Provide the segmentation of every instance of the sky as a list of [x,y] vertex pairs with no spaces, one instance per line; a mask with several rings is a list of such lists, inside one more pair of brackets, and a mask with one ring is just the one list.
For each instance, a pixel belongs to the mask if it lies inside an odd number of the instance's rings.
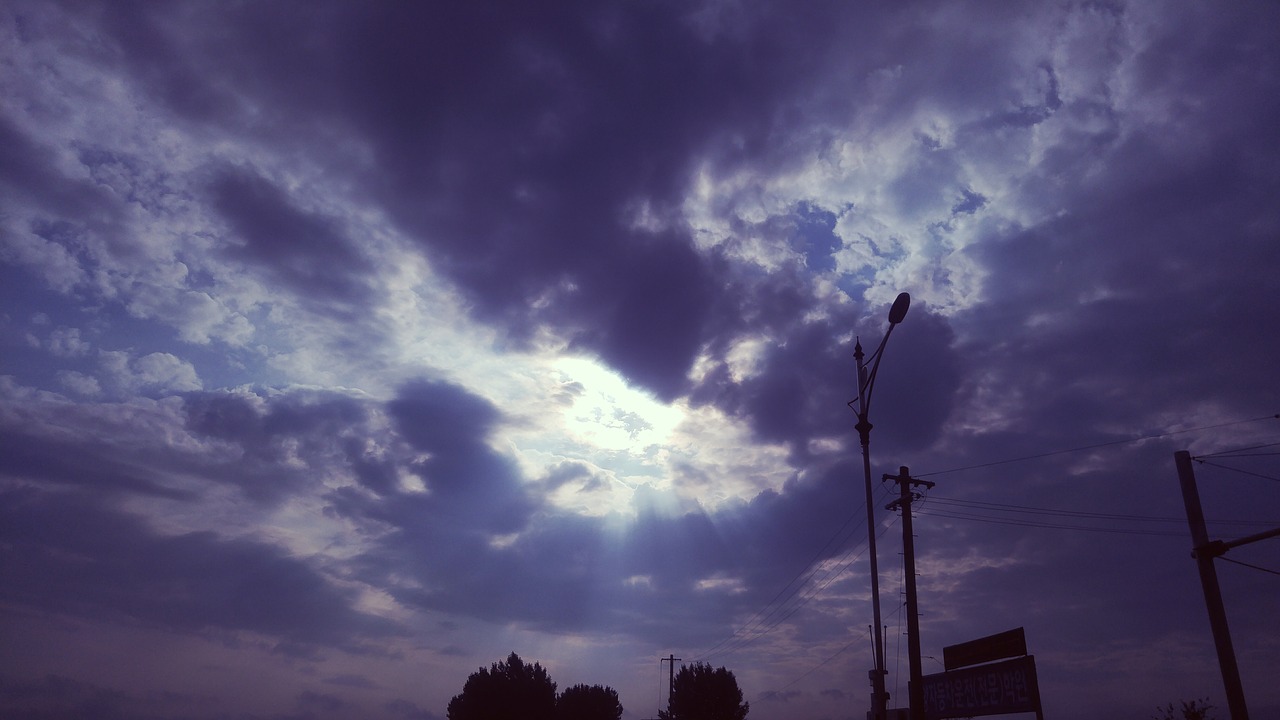
[[[882,476],[903,466],[934,485],[913,505],[924,671],[938,672],[944,646],[1022,626],[1037,666],[1046,718],[1146,719],[1166,703],[1207,697],[1224,718],[1226,705],[1172,454],[1190,451],[1212,538],[1230,540],[1280,527],[1279,395],[1280,6],[1270,2],[784,2],[723,0],[590,2],[11,2],[0,3],[0,713],[16,718],[440,720],[471,672],[514,653],[545,666],[559,686],[602,684],[618,690],[628,720],[652,719],[663,702],[664,656],[733,670],[756,720],[854,720],[868,710],[872,612],[868,536],[876,534],[891,707],[907,702],[901,520]],[[1255,717],[1280,717],[1280,539],[1236,547],[1216,564],[1246,694]],[[874,527],[869,531],[856,418],[856,341],[870,353],[886,334],[888,305],[906,291],[912,306],[884,349],[870,412]]]

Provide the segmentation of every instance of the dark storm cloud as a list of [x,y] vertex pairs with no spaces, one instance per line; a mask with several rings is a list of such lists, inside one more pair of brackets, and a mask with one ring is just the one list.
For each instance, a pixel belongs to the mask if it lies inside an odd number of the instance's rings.
[[715,280],[683,238],[669,237],[633,239],[640,247],[623,247],[607,264],[589,269],[590,277],[568,301],[576,311],[570,325],[585,321],[586,327],[571,334],[574,343],[596,351],[603,359],[638,385],[651,389],[663,400],[671,400],[685,392],[684,377],[701,343]]
[[[990,270],[990,302],[959,322],[966,326],[975,364],[995,370],[1005,393],[1038,396],[1036,423],[1055,423],[1055,418],[1136,415],[1214,393],[1235,405],[1242,418],[1271,411],[1255,391],[1271,384],[1271,367],[1257,350],[1260,330],[1280,323],[1269,287],[1274,286],[1271,270],[1280,260],[1274,233],[1280,222],[1271,199],[1279,188],[1262,174],[1254,159],[1209,155],[1170,163],[1163,149],[1137,140],[1114,146],[1112,167],[1091,190],[1070,201],[1076,212],[983,246],[983,263]],[[1218,381],[1225,375],[1236,379],[1224,388]],[[1135,168],[1143,168],[1142,177],[1131,177]]]
[[[231,484],[251,499],[277,506],[315,486],[315,474],[349,471],[362,487],[332,492],[333,511],[362,524],[374,538],[393,530],[356,564],[364,578],[408,603],[496,621],[522,620],[542,628],[581,629],[599,602],[615,608],[589,625],[642,634],[649,627],[675,636],[697,626],[698,613],[723,601],[711,595],[662,613],[650,587],[625,585],[627,577],[646,576],[667,604],[687,593],[696,581],[748,562],[736,556],[718,516],[697,513],[664,518],[649,510],[621,536],[599,519],[547,512],[539,493],[588,472],[585,466],[568,465],[534,484],[487,444],[503,417],[493,404],[441,380],[406,384],[385,407],[390,426],[375,421],[377,404],[334,393],[304,390],[258,395],[244,391],[185,394],[182,408],[190,437],[225,449],[208,456],[150,447],[124,452],[83,439],[54,446],[41,433],[27,433],[7,453],[12,478],[124,494],[156,494],[181,477]],[[13,600],[95,617],[116,613],[196,632],[205,627],[252,630],[282,637],[281,651],[305,655],[316,644],[377,631],[377,622],[343,610],[346,595],[324,589],[320,576],[268,545],[220,539],[208,532],[162,537],[147,529],[139,518],[92,507],[78,496],[27,489],[6,494],[6,526],[15,542],[13,560],[23,571],[12,586]],[[431,592],[402,590],[392,576],[418,576]],[[317,595],[307,612],[289,612],[289,602],[303,592]],[[399,479],[417,474],[427,492],[405,492]],[[496,535],[521,532],[514,545],[492,544]],[[129,469],[145,468],[152,485],[132,480]],[[322,635],[319,627],[330,613],[335,616],[331,635]],[[162,496],[188,503],[193,494],[165,491]],[[232,590],[241,584],[256,585],[242,596]],[[102,587],[93,600],[84,583]],[[256,592],[272,593],[272,602],[260,602]],[[97,536],[104,538],[90,553],[87,548]]]
[[[621,537],[599,519],[565,514],[545,514],[532,521],[510,544],[494,545],[481,536],[439,529],[447,520],[433,518],[430,506],[402,501],[377,509],[366,508],[362,516],[390,523],[398,528],[358,561],[362,579],[386,588],[397,600],[409,606],[441,610],[499,623],[515,622],[546,632],[611,632],[659,642],[710,641],[710,632],[727,632],[728,624],[709,631],[705,617],[719,615],[726,607],[724,596],[713,593],[692,594],[696,581],[736,565],[734,559],[706,515],[692,514],[643,522]],[[406,586],[392,577],[419,579],[415,586]]]
[[[404,443],[388,436],[377,420],[370,403],[338,392],[302,390],[257,395],[246,390],[185,393],[176,415],[154,405],[92,404],[76,407],[57,400],[42,401],[10,396],[11,412],[0,421],[0,475],[17,482],[49,484],[120,497],[137,494],[187,502],[200,500],[209,482],[239,489],[247,498],[265,506],[276,506],[315,486],[317,474],[332,468],[351,471],[363,483],[386,489],[393,469],[407,463]],[[189,433],[180,444],[152,434],[157,425],[171,422]],[[390,442],[389,457],[383,457],[377,449]]]
[[303,211],[292,205],[285,193],[269,180],[248,169],[221,172],[212,184],[213,205],[229,222],[239,242],[229,250],[232,256],[264,268],[270,277],[283,282],[296,292],[318,303],[357,303],[368,300],[369,290],[365,277],[371,270],[371,264],[359,255],[351,241],[345,237],[340,223],[335,219]]
[[[386,407],[396,432],[408,444],[384,471],[417,475],[425,485],[426,493],[405,492],[384,482],[378,496],[341,489],[330,496],[334,512],[357,521],[382,524],[395,530],[356,563],[362,575],[404,602],[494,620],[515,618],[544,620],[549,615],[580,616],[589,594],[580,592],[593,562],[584,556],[602,552],[598,527],[590,519],[561,518],[550,539],[527,527],[542,501],[512,463],[487,445],[491,434],[504,419],[502,413],[487,401],[448,382],[421,380],[404,385]],[[519,531],[541,538],[531,546],[503,547],[492,544],[496,536]],[[429,589],[403,588],[391,576],[417,575]]]
[[350,593],[339,589],[308,565],[274,546],[247,540],[223,539],[208,531],[166,536],[155,533],[139,517],[109,510],[77,496],[26,488],[0,493],[0,532],[4,538],[6,577],[3,593],[7,603],[98,618],[123,618],[185,632],[250,631],[284,641],[281,647],[323,645],[358,649],[361,639],[384,637],[395,630],[390,622],[355,611]]
[[[844,544],[830,545],[830,529],[846,523],[859,505],[852,463],[841,463],[749,501],[714,510],[668,515],[646,502],[648,489],[638,488],[635,504],[639,516],[620,533],[603,520],[538,509],[534,488],[485,444],[503,417],[496,407],[459,387],[440,381],[417,381],[404,386],[386,407],[397,431],[413,448],[428,453],[426,460],[384,458],[377,468],[378,483],[364,482],[381,497],[340,490],[330,497],[335,512],[358,521],[383,524],[394,529],[359,559],[360,576],[407,604],[464,614],[499,622],[516,619],[542,629],[562,631],[603,630],[686,642],[696,637],[710,643],[716,633],[730,632],[729,619],[764,601],[805,563],[843,553]],[[809,437],[844,432],[852,421],[842,401],[820,424],[800,422],[811,394],[805,390],[772,396],[749,382],[747,393],[760,404],[741,411],[770,439],[784,439],[800,445]],[[755,382],[767,384],[789,361],[813,374],[815,366],[845,373],[849,349],[829,340],[830,328],[800,325],[788,342],[791,352]],[[920,400],[899,400],[924,443],[945,415],[949,400],[926,383],[915,383]],[[919,338],[906,343],[903,352],[929,354],[936,362],[946,354],[946,326],[919,307]],[[427,494],[404,493],[385,480],[396,472],[411,472],[423,479]],[[740,594],[698,590],[697,582],[721,577],[742,582]],[[546,491],[589,471],[583,466],[558,467],[543,483]],[[420,578],[420,583],[405,587],[392,577],[408,572]],[[795,420],[796,427],[768,424],[779,415]],[[519,532],[513,540],[494,544],[496,534]],[[725,617],[726,623],[709,629],[706,617]],[[938,386],[946,385],[946,374],[937,372]]]
[[[219,171],[203,197],[232,231],[223,258],[337,316],[372,304],[374,260],[356,231],[285,187],[295,156],[361,208],[390,218],[463,293],[473,315],[505,331],[505,349],[550,329],[662,397],[725,410],[762,440],[787,445],[795,474],[780,490],[672,515],[655,489],[637,489],[634,524],[557,511],[544,493],[593,480],[590,466],[570,460],[534,479],[492,445],[509,418],[491,402],[447,382],[409,382],[387,403],[324,391],[186,393],[181,414],[134,425],[118,406],[47,404],[0,429],[0,465],[8,482],[40,486],[3,493],[7,601],[92,617],[125,617],[193,633],[209,628],[267,633],[299,658],[390,632],[310,566],[273,545],[200,533],[160,536],[137,517],[91,506],[83,494],[166,505],[190,502],[201,485],[240,488],[258,513],[320,492],[358,540],[355,561],[325,560],[407,605],[551,632],[608,631],[678,648],[718,641],[816,560],[837,561],[866,534],[852,428],[852,333],[870,353],[884,332],[884,308],[842,307],[820,296],[814,274],[833,270],[835,197],[753,223],[738,216],[789,173],[850,143],[887,168],[850,179],[883,194],[884,213],[911,216],[887,232],[924,233],[925,248],[883,242],[872,277],[822,277],[855,298],[893,276],[917,301],[886,352],[872,415],[873,476],[906,464],[918,473],[1120,439],[1178,424],[1274,413],[1274,269],[1279,266],[1274,6],[922,4],[864,12],[848,4],[687,6],[683,3],[413,5],[278,3],[65,5],[71,22],[28,23],[42,6],[15,4],[16,39],[64,32],[55,57],[121,71],[112,87],[192,143],[262,153],[260,168]],[[917,524],[926,650],[1024,623],[1056,698],[1075,697],[1104,677],[1122,678],[1127,696],[1182,688],[1127,683],[1139,671],[1185,679],[1150,648],[1196,634],[1205,625],[1184,538],[1113,535],[940,517],[926,500]],[[136,190],[163,178],[96,141],[59,149],[34,134],[38,111],[24,125],[0,115],[0,202],[34,220],[27,230],[80,258],[98,218],[153,210]],[[1101,453],[935,476],[940,495],[1024,505],[1178,516],[1167,445],[1122,457]],[[804,645],[860,634],[846,598],[866,593],[861,574],[847,576],[793,617],[791,638]],[[1274,626],[1270,587],[1223,573],[1246,629],[1240,651],[1265,670]],[[699,170],[734,185],[708,201],[731,235],[718,250],[694,251],[681,208]],[[757,372],[735,377],[728,358],[741,338],[764,342]],[[796,256],[759,266],[744,258],[755,238]],[[978,278],[966,289],[940,263],[949,250]],[[688,491],[709,471],[681,465],[666,479]],[[340,709],[341,697],[297,696],[300,710]],[[1186,663],[1212,662],[1207,634],[1199,633]],[[690,389],[685,373],[704,350],[711,370]],[[1234,497],[1231,508],[1267,508],[1271,494]],[[365,356],[354,322],[336,334]],[[96,687],[67,690],[73,704],[98,698]],[[45,428],[41,421],[86,413],[79,423]],[[896,128],[910,136],[911,150],[892,150]],[[430,716],[406,700],[387,711]],[[880,546],[887,569],[898,540]],[[1122,665],[1115,647],[1139,649]]]
[[438,521],[449,522],[454,529],[478,532],[505,533],[521,529],[538,502],[525,487],[516,466],[487,445],[489,435],[500,418],[499,411],[487,401],[455,385],[439,381],[418,381],[402,386],[397,397],[387,406],[399,434],[413,447],[427,453],[425,459],[413,462],[409,468],[424,481],[429,495],[421,501]]
[[[676,12],[666,5],[594,5],[529,8],[521,5],[409,6],[386,4],[335,6],[250,6],[196,14],[220,32],[184,34],[160,6],[108,10],[106,21],[143,83],[191,122],[239,126],[233,109],[245,103],[270,108],[254,129],[288,143],[284,127],[306,136],[317,113],[369,144],[378,160],[377,173],[366,174],[363,191],[380,200],[462,287],[479,315],[521,337],[547,322],[668,400],[674,397],[708,327],[705,319],[720,284],[694,252],[680,223],[658,234],[635,227],[637,213],[647,206],[662,224],[678,208],[698,157],[731,164],[797,150],[777,109],[795,101],[800,121],[809,86],[795,79],[826,76],[819,39],[833,34],[837,7]],[[287,267],[286,280],[315,279],[313,269],[295,267],[294,243],[278,239],[250,246]],[[244,222],[295,217],[273,204],[234,214]],[[318,277],[349,294],[348,277]]]
[[[473,521],[476,515],[456,513],[452,504],[412,495],[373,498],[344,491],[333,495],[334,509],[349,518],[392,527],[355,563],[363,580],[384,588],[404,604],[467,615],[496,622],[516,621],[551,632],[609,632],[684,646],[708,646],[734,631],[733,621],[758,609],[794,578],[797,566],[843,554],[851,537],[848,531],[833,545],[830,530],[846,525],[859,507],[859,488],[849,481],[857,467],[847,462],[790,483],[780,492],[765,492],[749,502],[719,508],[666,515],[645,500],[654,491],[641,487],[635,500],[638,517],[621,528],[608,519],[545,511],[532,516],[520,533],[508,542],[496,544]],[[733,592],[699,587],[700,582],[718,579],[739,583]],[[808,621],[832,622],[816,602],[804,617]],[[407,585],[397,578],[416,577],[418,582]],[[847,628],[836,621],[830,627],[843,633]],[[501,504],[501,496],[487,496]]]
[[121,719],[129,716],[125,706],[137,700],[122,691],[107,688],[60,675],[47,675],[37,680],[24,680],[0,676],[0,706],[17,718],[36,718],[55,720],[78,718],[92,718],[104,720]]
[[6,424],[0,427],[0,474],[10,479],[32,480],[79,487],[100,492],[130,492],[174,499],[192,499],[192,492],[171,487],[164,472],[137,458],[122,457],[109,443],[102,443],[90,438],[60,438],[33,433]]
[[0,113],[0,186],[5,188],[6,206],[16,197],[29,198],[45,211],[87,219],[100,215],[108,209],[107,196],[99,187],[82,179],[68,178],[55,170],[54,156],[49,148],[41,147],[8,119],[4,114]]
[[[690,395],[697,402],[708,402],[748,421],[759,439],[787,443],[799,457],[807,452],[806,445],[811,439],[835,437],[850,439],[854,416],[846,403],[857,396],[856,364],[850,330],[864,328],[869,332],[860,338],[866,355],[874,352],[887,327],[887,310],[878,307],[869,320],[855,315],[851,308],[840,308],[821,320],[804,319],[807,312],[818,308],[818,302],[780,272],[781,278],[741,276],[731,296],[742,299],[729,307],[724,328],[771,338],[758,372],[742,380],[734,380],[723,357],[729,348],[722,345],[711,347],[718,364]],[[960,363],[953,348],[954,333],[946,321],[918,301],[885,353],[892,358],[877,382],[876,424],[886,424],[897,447],[920,450],[939,435],[953,404]]]
[[[350,467],[361,482],[383,491],[393,482],[385,463],[369,453],[368,441],[376,443],[386,440],[383,433],[371,426],[370,404],[339,392],[301,390],[261,396],[243,390],[185,394],[182,401],[187,428],[198,437],[229,442],[243,451],[236,459],[187,464],[206,478],[239,486],[249,498],[266,503],[278,503],[313,483],[314,473],[327,466]],[[295,468],[288,458],[296,455],[307,468]]]
[[417,448],[433,453],[455,453],[460,454],[479,451],[501,417],[497,408],[487,401],[457,385],[441,381],[420,380],[409,384],[401,388],[396,398],[389,403],[388,410],[397,423],[398,430]]

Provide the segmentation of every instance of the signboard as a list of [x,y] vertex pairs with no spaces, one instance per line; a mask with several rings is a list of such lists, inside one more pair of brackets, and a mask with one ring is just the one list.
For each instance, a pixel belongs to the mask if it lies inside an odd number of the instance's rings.
[[1040,712],[1040,701],[1033,655],[991,664],[948,671],[923,677],[925,720],[959,717],[969,717],[1020,712]]
[[943,648],[944,668],[949,671],[957,668],[989,662],[1006,658],[1027,655],[1027,650],[1024,629],[1020,627],[1015,629],[982,638]]

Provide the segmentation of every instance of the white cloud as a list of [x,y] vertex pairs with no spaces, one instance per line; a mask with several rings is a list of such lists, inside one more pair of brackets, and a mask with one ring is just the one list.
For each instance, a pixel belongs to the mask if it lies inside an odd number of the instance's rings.
[[104,351],[99,355],[103,378],[110,387],[128,393],[141,393],[149,395],[161,395],[202,389],[202,384],[193,365],[189,362],[169,353],[154,352],[135,359],[126,351]]
[[58,374],[58,379],[63,387],[74,393],[85,396],[96,396],[101,394],[101,388],[97,379],[77,371],[63,371]]
[[67,294],[87,281],[88,275],[77,260],[63,245],[48,241],[18,224],[29,224],[30,218],[17,219],[7,218],[9,226],[4,233],[7,241],[0,246],[0,260],[24,266],[39,276],[54,290]]
[[78,328],[59,327],[51,332],[47,344],[48,351],[58,357],[66,358],[82,356],[88,353],[91,348],[90,343],[82,338]]

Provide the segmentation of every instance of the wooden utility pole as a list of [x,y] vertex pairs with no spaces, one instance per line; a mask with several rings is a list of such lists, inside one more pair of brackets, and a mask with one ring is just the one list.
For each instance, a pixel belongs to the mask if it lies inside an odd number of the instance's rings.
[[1204,517],[1190,456],[1189,451],[1176,451],[1174,456],[1193,544],[1192,556],[1196,559],[1228,703],[1228,707],[1232,720],[1248,720],[1248,714],[1236,659],[1231,639],[1219,584],[1213,559],[1227,549],[1223,543],[1211,543],[1208,538]]
[[908,687],[910,718],[924,718],[924,694],[917,597],[913,531],[910,504],[920,496],[911,489],[918,486],[933,488],[936,483],[910,478],[908,466],[901,466],[899,476],[884,474],[884,481],[893,480],[899,484],[900,492],[899,498],[885,506],[891,510],[899,507],[902,512],[906,605],[908,628],[908,645],[910,676]]
[[660,658],[660,669],[662,663],[665,662],[669,663],[669,676],[668,699],[668,703],[670,707],[671,696],[674,690],[674,662],[683,660],[680,658],[675,658],[673,654],[666,658]]

